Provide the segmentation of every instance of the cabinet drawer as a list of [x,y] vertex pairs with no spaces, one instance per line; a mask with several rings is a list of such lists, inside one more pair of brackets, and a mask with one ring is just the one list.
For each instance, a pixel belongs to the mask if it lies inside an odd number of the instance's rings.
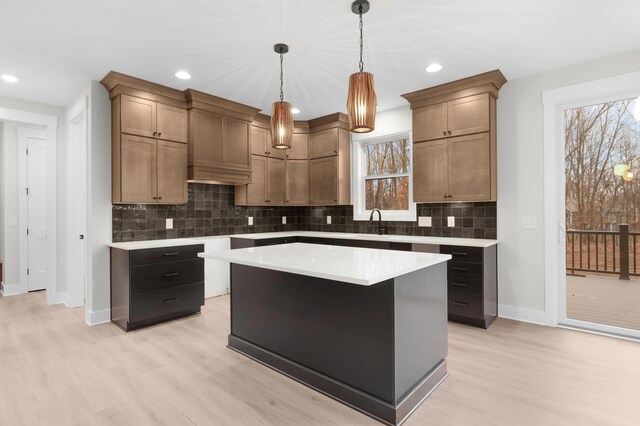
[[184,285],[204,282],[204,259],[202,258],[188,260],[136,266],[131,268],[131,294],[140,293]]
[[312,244],[330,245],[334,245],[334,241],[335,240],[326,238],[308,237],[298,237],[298,242]]
[[200,252],[204,252],[204,244],[195,244],[197,245],[179,246],[175,246],[158,248],[137,250],[132,250],[130,254],[130,266],[176,261],[197,258],[197,254]]
[[480,295],[465,293],[454,291],[450,291],[448,294],[448,314],[464,317],[479,319],[483,319],[483,297]]
[[448,262],[448,277],[454,276],[469,277],[482,278],[483,274],[483,266],[481,263],[477,263],[454,261],[452,260]]
[[483,248],[479,247],[450,246],[445,245],[440,245],[440,253],[445,254],[450,254],[453,261],[477,262],[479,263],[483,262]]
[[183,311],[196,309],[204,304],[204,283],[176,287],[131,295],[130,313],[129,322],[132,323]]
[[453,291],[473,294],[482,295],[483,293],[483,280],[481,279],[464,277],[454,276],[448,276],[448,290]]
[[275,238],[263,239],[259,240],[256,242],[256,246],[267,246],[276,245],[287,244],[297,242],[297,238],[295,237],[284,237],[280,238]]

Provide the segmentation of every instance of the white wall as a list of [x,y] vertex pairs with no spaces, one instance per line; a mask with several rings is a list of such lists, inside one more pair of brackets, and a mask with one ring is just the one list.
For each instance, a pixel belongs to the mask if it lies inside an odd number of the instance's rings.
[[[5,276],[3,280],[5,284],[10,285],[19,283],[18,247],[18,227],[13,225],[13,219],[18,219],[18,194],[17,171],[18,158],[17,147],[18,143],[17,130],[19,123],[7,122],[4,126],[2,140],[2,161],[0,165],[1,187],[2,185],[0,204],[4,220],[0,243],[3,247]],[[65,180],[66,160],[64,140],[64,109],[59,107],[10,98],[0,96],[0,107],[13,109],[58,117],[59,124],[56,135],[58,141],[56,159],[58,176],[56,181],[57,201],[57,231],[58,263],[57,272],[58,292],[64,292],[66,283],[65,251],[66,243],[60,236],[63,232],[66,207],[64,200],[66,195]]]
[[351,133],[351,140],[356,141],[368,139],[403,132],[412,131],[412,113],[408,104],[405,106],[376,113],[376,117],[375,130],[371,132],[362,134]]
[[[5,222],[4,209],[5,205],[4,190],[4,184],[5,180],[4,173],[4,160],[5,156],[4,151],[5,147],[4,142],[4,123],[0,122],[0,259],[4,259],[5,255],[4,245],[5,237]],[[4,271],[3,273],[3,277],[0,277],[0,286],[4,278]]]
[[[543,188],[543,116],[542,91],[640,70],[640,50],[626,53],[508,82],[501,90],[498,102],[498,183],[497,226],[499,244],[499,315],[544,323],[545,294],[544,267],[544,233],[543,212],[545,196]],[[525,230],[522,225],[523,217],[537,217],[537,230]]]

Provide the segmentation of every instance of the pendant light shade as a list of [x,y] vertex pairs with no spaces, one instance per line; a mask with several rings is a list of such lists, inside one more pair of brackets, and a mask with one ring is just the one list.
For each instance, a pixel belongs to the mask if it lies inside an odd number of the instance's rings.
[[377,103],[377,98],[375,93],[374,80],[373,74],[363,71],[364,67],[363,62],[363,26],[362,15],[370,9],[369,1],[365,0],[357,0],[352,3],[352,12],[359,15],[360,47],[360,51],[359,72],[352,74],[349,79],[349,89],[347,99],[347,109],[349,117],[350,131],[356,133],[367,133],[373,131],[375,127],[375,119]]
[[278,101],[273,103],[271,119],[272,147],[276,149],[290,149],[294,126],[292,110],[292,105],[288,102],[282,101]]
[[347,103],[347,109],[349,117],[349,123],[351,132],[358,133],[367,133],[373,131],[375,127],[375,120],[377,101],[374,85],[374,78],[373,74],[366,72],[358,72],[351,75],[349,79],[349,89]]
[[276,149],[287,149],[291,148],[291,143],[294,127],[292,109],[292,105],[288,102],[284,102],[283,87],[283,55],[288,52],[289,48],[286,44],[279,43],[274,46],[274,51],[280,55],[280,101],[273,102],[271,120],[272,147]]

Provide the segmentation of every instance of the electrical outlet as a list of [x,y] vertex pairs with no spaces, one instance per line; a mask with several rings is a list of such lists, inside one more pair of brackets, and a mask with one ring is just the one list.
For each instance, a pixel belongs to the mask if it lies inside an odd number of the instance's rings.
[[450,227],[455,227],[455,217],[453,216],[448,216],[447,219],[447,226]]
[[287,223],[287,219],[286,216],[282,216],[282,224],[286,224]]
[[251,226],[254,224],[253,219],[253,217],[248,217],[248,225]]
[[432,218],[430,217],[419,217],[418,220],[418,226],[421,227],[431,227],[432,225]]
[[327,224],[331,224],[332,223],[331,218],[331,216],[327,216]]
[[171,218],[167,218],[166,221],[166,229],[173,229],[173,219]]
[[535,217],[524,217],[523,220],[523,228],[532,230],[537,229],[537,218]]

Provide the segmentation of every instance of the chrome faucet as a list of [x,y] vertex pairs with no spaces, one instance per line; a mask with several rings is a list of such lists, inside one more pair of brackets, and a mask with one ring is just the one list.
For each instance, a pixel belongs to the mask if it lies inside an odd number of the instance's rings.
[[378,214],[378,235],[382,235],[386,230],[386,228],[382,226],[381,211],[377,208],[373,208],[375,209],[372,209],[369,221],[373,221],[373,217],[375,212],[379,213]]

